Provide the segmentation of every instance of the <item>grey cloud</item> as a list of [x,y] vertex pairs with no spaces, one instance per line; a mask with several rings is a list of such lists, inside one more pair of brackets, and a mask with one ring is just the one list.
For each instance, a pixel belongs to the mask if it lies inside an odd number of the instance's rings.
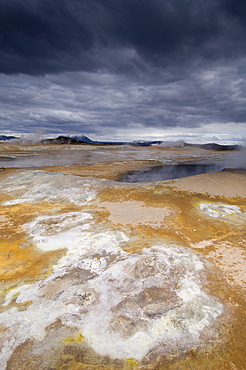
[[140,76],[150,68],[167,66],[182,63],[191,63],[194,58],[200,63],[204,60],[217,60],[223,58],[236,58],[246,51],[245,38],[246,19],[245,2],[238,0],[166,0],[116,0],[79,0],[1,0],[0,7],[0,72],[10,74],[23,73],[31,75],[43,75],[47,73],[60,73],[66,71],[85,71],[93,72],[104,70],[115,73],[120,73]]

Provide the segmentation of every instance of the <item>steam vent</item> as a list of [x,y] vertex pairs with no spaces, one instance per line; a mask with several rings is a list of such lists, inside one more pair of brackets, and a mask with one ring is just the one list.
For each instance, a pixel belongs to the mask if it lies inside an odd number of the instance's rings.
[[[24,370],[161,369],[246,370],[246,301],[245,297],[246,275],[246,172],[226,164],[236,163],[236,154],[229,151],[220,152],[192,147],[150,147],[106,145],[16,145],[2,143],[0,147],[0,196],[1,208],[0,219],[1,277],[0,348],[0,370]],[[211,164],[214,172],[162,181],[137,182],[135,174],[175,165],[182,166],[188,163]],[[134,182],[123,181],[134,171]]]

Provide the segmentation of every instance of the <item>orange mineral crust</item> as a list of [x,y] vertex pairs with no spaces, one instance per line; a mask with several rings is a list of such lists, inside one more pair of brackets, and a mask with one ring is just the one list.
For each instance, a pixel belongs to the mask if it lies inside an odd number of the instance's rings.
[[[203,369],[246,369],[246,349],[245,317],[246,255],[245,249],[246,233],[246,177],[244,171],[226,171],[174,180],[132,184],[115,182],[123,167],[117,165],[116,160],[130,162],[123,166],[126,171],[148,165],[150,152],[155,157],[155,161],[166,160],[172,155],[187,159],[193,153],[178,149],[141,148],[138,155],[135,148],[88,147],[82,149],[62,148],[68,159],[76,151],[79,158],[93,156],[91,166],[85,163],[73,166],[50,166],[45,170],[38,167],[32,168],[6,169],[0,172],[0,245],[1,249],[0,369],[50,369],[55,370],[76,369]],[[9,147],[6,155],[24,157],[35,151],[41,155],[45,153],[43,146]],[[60,146],[45,148],[47,156],[62,155]],[[107,166],[102,160],[101,167],[95,160],[107,152]]]

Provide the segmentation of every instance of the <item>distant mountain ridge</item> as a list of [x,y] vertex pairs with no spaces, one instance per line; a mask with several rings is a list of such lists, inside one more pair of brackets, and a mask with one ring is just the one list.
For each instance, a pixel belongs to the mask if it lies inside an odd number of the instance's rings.
[[[165,141],[152,141],[136,140],[131,142],[121,141],[123,142],[103,141],[94,141],[90,139],[84,135],[80,135],[78,136],[69,137],[67,136],[58,136],[57,138],[49,139],[45,139],[40,142],[43,144],[90,144],[113,145],[126,145],[147,146],[156,145],[165,146]],[[187,147],[191,147],[209,150],[223,151],[224,150],[236,150],[242,147],[238,145],[223,145],[215,143],[197,144],[193,144],[182,142],[182,146]],[[173,142],[171,147],[175,147],[175,142]],[[181,146],[180,142],[178,142],[176,146]],[[170,145],[166,144],[167,148]]]
[[0,141],[6,141],[15,139],[19,139],[17,137],[13,136],[0,135]]
[[[131,142],[121,141],[123,142],[105,141],[94,141],[84,135],[68,136],[61,135],[55,138],[51,138],[43,139],[38,142],[45,145],[60,145],[71,144],[76,145],[91,144],[96,145],[94,144],[107,145],[124,145],[145,146],[149,146],[153,145],[158,146],[169,147],[181,146],[198,148],[208,150],[214,150],[218,151],[229,150],[236,150],[242,147],[239,145],[223,145],[215,143],[198,144],[194,144],[183,142],[167,142],[159,140],[151,141],[140,140],[136,140]],[[15,139],[20,141],[20,138],[14,136],[0,135],[0,141],[6,141]],[[30,142],[27,138],[26,143]]]
[[198,147],[198,148],[210,150],[216,150],[220,151],[227,150],[235,150],[240,148],[242,146],[236,145],[223,145],[215,143],[198,144],[194,144],[184,143],[184,146]]
[[82,143],[82,142],[74,138],[65,136],[59,136],[56,138],[50,138],[41,140],[41,143],[46,145],[49,144],[78,144]]
[[96,142],[92,140],[87,137],[88,136],[82,135],[76,135],[78,136],[73,136],[72,138],[80,142],[90,143],[94,143]]

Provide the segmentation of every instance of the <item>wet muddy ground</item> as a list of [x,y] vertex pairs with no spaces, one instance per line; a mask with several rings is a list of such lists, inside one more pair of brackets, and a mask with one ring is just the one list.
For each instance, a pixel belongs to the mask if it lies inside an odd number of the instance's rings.
[[246,369],[246,345],[246,301],[245,296],[246,274],[245,250],[246,232],[246,176],[244,171],[231,170],[160,182],[122,183],[116,181],[128,171],[150,169],[165,163],[183,163],[196,160],[224,162],[230,154],[202,151],[188,151],[183,148],[152,148],[92,147],[54,147],[28,146],[22,147],[2,146],[1,157],[9,155],[23,159],[45,154],[50,160],[48,165],[39,159],[20,168],[6,167],[0,172],[1,308],[0,319],[1,369],[205,369]]

